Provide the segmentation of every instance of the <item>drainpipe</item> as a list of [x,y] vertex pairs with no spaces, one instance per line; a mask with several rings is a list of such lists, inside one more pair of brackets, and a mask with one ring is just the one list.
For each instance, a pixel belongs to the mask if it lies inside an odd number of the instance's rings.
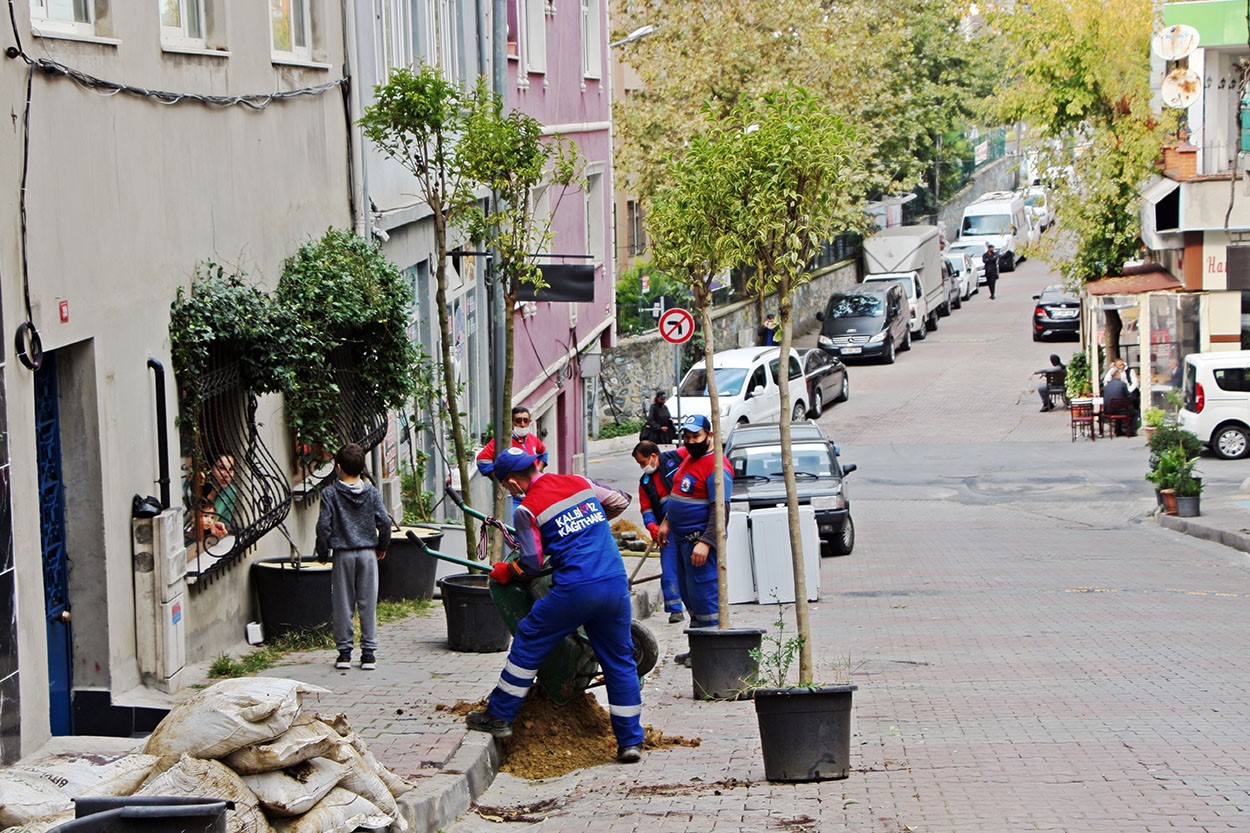
[[168,450],[168,437],[165,380],[165,370],[161,362],[154,358],[147,358],[147,366],[155,372],[156,415],[158,444],[160,500],[162,509],[171,508],[171,486]]
[[354,229],[357,234],[369,240],[372,231],[367,173],[363,155],[363,136],[357,133],[356,123],[363,116],[361,80],[363,74],[361,64],[360,31],[372,31],[366,23],[363,27],[357,16],[364,16],[366,4],[357,4],[342,0],[343,18],[344,65],[342,74],[349,80],[344,89],[348,159],[348,175],[349,199]]

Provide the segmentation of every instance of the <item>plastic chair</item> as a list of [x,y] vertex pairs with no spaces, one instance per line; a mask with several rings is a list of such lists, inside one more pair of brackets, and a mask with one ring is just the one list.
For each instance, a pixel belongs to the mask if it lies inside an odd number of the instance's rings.
[[1071,405],[1066,389],[1066,368],[1056,368],[1055,370],[1045,372],[1045,378],[1047,386],[1046,395],[1052,406],[1057,406],[1061,404],[1066,408]]
[[1105,399],[1100,417],[1104,426],[1110,426],[1112,438],[1122,431],[1124,436],[1133,436],[1131,404],[1129,398],[1119,397]]
[[1095,418],[1092,402],[1083,402],[1081,403],[1071,403],[1070,408],[1071,434],[1073,443],[1079,435],[1088,436],[1091,441],[1095,441]]

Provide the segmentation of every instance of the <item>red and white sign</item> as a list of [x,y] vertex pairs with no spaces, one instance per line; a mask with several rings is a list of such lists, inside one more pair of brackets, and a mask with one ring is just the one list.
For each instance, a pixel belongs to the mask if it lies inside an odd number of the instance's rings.
[[673,308],[666,311],[660,316],[658,324],[661,337],[672,344],[683,344],[693,336],[695,329],[695,323],[692,315],[688,310],[680,308]]
[[58,304],[60,321],[62,323],[68,323],[70,318],[69,303],[68,299],[61,299]]

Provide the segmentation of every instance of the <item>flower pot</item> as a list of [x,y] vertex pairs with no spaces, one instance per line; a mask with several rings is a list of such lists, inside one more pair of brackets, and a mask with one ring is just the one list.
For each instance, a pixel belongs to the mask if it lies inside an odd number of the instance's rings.
[[251,566],[251,577],[266,641],[294,632],[329,632],[332,626],[331,587],[331,563],[319,563],[315,558],[301,558],[297,567],[287,558],[269,558],[256,561]]
[[1196,517],[1200,515],[1200,496],[1197,495],[1193,496],[1176,496],[1176,510],[1175,514],[1180,517]]
[[433,597],[437,559],[424,553],[418,544],[407,538],[407,532],[411,530],[430,548],[436,550],[440,549],[443,534],[441,530],[428,527],[414,526],[403,526],[392,534],[391,544],[386,556],[378,564],[379,601],[429,600]]
[[685,632],[688,638],[695,699],[714,700],[749,699],[758,674],[758,662],[748,652],[760,648],[764,631],[760,629],[747,629],[687,628]]
[[811,688],[756,689],[754,703],[759,727],[766,779],[770,781],[816,781],[846,778],[850,769],[850,742],[853,693],[858,687],[854,684]]
[[1177,498],[1173,489],[1162,489],[1160,492],[1163,502],[1166,514],[1172,515],[1176,515],[1178,510],[1177,503]]
[[469,574],[450,575],[439,580],[438,585],[441,592],[447,624],[448,646],[452,651],[479,653],[507,651],[511,638],[511,634],[492,598],[489,590],[489,576],[479,573]]

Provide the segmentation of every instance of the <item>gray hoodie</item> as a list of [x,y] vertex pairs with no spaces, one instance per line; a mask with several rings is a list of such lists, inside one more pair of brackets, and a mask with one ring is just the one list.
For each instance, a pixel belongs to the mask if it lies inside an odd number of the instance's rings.
[[331,550],[388,549],[391,536],[391,520],[383,504],[379,491],[362,480],[349,485],[339,480],[322,491],[319,516],[316,528],[316,555],[324,558]]

